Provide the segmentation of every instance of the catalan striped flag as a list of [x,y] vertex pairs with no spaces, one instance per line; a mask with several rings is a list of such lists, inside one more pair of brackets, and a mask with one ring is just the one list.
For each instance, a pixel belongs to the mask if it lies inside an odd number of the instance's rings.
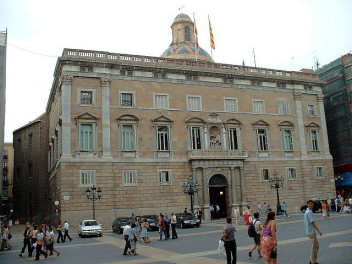
[[208,15],[209,25],[210,39],[210,43],[211,49],[214,49],[215,51],[215,44],[214,37],[211,24],[209,16]]
[[200,47],[199,48],[198,38],[198,34],[196,24],[196,22],[195,17],[193,12],[194,22],[194,28],[195,42],[195,46],[197,50],[198,51]]

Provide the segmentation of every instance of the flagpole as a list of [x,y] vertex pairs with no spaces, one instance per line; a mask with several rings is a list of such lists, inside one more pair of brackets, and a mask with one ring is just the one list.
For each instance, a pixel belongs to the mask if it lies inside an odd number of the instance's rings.
[[[212,32],[210,31],[211,27],[209,13],[208,15],[209,29],[210,33],[210,37],[211,37]],[[212,46],[211,38],[210,38],[210,42],[211,53],[211,57],[213,56],[212,53],[212,49],[213,51]]]
[[194,36],[195,40],[194,38],[195,42],[194,41],[195,48],[196,60],[197,62],[198,49],[197,45],[198,41],[198,37],[196,25],[195,15],[193,11],[194,25]]

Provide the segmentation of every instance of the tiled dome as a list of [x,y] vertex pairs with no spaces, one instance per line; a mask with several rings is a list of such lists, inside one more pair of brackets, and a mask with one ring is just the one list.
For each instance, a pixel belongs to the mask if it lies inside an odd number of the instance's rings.
[[[162,57],[178,58],[187,59],[195,59],[196,55],[196,49],[195,44],[183,43],[179,44],[176,44],[170,45],[168,49],[167,49],[163,52]],[[197,55],[198,59],[201,60],[213,61],[211,57],[205,50],[200,47],[198,52]]]

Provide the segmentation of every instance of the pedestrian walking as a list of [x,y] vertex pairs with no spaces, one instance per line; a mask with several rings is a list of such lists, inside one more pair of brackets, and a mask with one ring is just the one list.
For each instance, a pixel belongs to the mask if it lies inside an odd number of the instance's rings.
[[28,255],[30,254],[31,246],[31,242],[32,232],[31,227],[29,222],[27,222],[26,225],[23,235],[24,239],[23,240],[23,246],[21,251],[19,255],[21,257],[23,257],[23,252],[24,254],[26,247],[28,251]]
[[43,251],[44,244],[44,240],[45,236],[42,227],[38,227],[36,235],[36,255],[35,260],[39,260],[40,254],[43,254],[47,259],[48,255],[45,251]]
[[[125,246],[124,250],[123,255],[129,255],[127,254],[129,249],[131,249],[131,246],[129,238],[130,238],[131,230],[130,222],[128,222],[124,228],[123,230],[123,234],[125,242]],[[130,252],[129,253],[130,255]]]
[[163,214],[160,214],[159,217],[159,229],[160,239],[158,240],[162,240],[162,234],[164,234],[165,240],[169,240],[168,239],[166,232],[166,221]]
[[137,247],[138,235],[138,230],[136,228],[136,224],[134,223],[131,225],[129,237],[129,241],[131,246],[131,252],[130,250],[129,254],[138,255],[136,251]]
[[202,219],[202,210],[201,212],[200,208],[198,208],[196,213],[197,217],[200,222],[201,225]]
[[308,200],[307,203],[308,207],[304,215],[304,224],[306,232],[312,243],[311,254],[310,260],[309,264],[317,264],[317,257],[319,249],[319,242],[317,238],[316,232],[317,230],[321,237],[322,233],[319,228],[315,221],[315,218],[313,213],[314,201],[312,200]]
[[149,243],[150,241],[148,233],[149,225],[148,221],[144,218],[142,218],[141,221],[141,237],[143,241],[143,244]]
[[223,234],[220,239],[224,241],[224,245],[226,253],[227,260],[227,264],[235,264],[237,261],[237,247],[235,237],[236,228],[232,225],[232,219],[231,217],[227,217],[226,222],[227,220],[227,224],[223,229]]
[[166,236],[169,240],[170,236],[170,230],[171,218],[167,215],[169,214],[165,214],[165,226],[166,224],[165,229]]
[[322,207],[323,219],[326,220],[327,220],[328,214],[328,206],[327,202],[323,202]]
[[65,242],[64,239],[62,232],[64,232],[65,228],[62,226],[62,222],[60,222],[62,221],[58,222],[58,224],[56,228],[57,232],[58,232],[57,243],[60,243],[60,240],[62,244],[63,243]]
[[283,216],[285,213],[286,217],[290,217],[289,216],[287,213],[286,205],[284,201],[281,205],[281,212]]
[[263,226],[264,231],[263,231],[261,240],[260,244],[261,250],[261,254],[263,258],[266,262],[266,264],[276,264],[277,262],[276,253],[277,239],[276,232],[276,228],[275,213],[273,212],[268,212],[267,217],[267,219]]
[[69,227],[70,227],[68,222],[66,221],[65,220],[64,227],[64,235],[63,242],[67,241],[66,240],[66,236],[69,240],[70,241],[72,241],[72,239],[69,234],[68,231],[69,233]]
[[171,215],[171,223],[172,235],[172,239],[177,239],[178,237],[176,230],[177,219],[175,214],[173,212]]
[[249,251],[249,257],[252,257],[252,253],[257,247],[258,253],[258,258],[261,258],[260,245],[260,240],[261,236],[260,231],[262,230],[261,223],[259,218],[259,214],[257,211],[254,215],[255,221],[254,219],[253,224],[256,234],[253,238],[254,240],[254,244],[253,248]]
[[61,252],[55,249],[54,246],[55,237],[54,236],[54,232],[52,228],[52,227],[49,226],[48,229],[48,231],[45,237],[46,253],[47,255],[49,251],[51,256],[53,251],[56,252],[56,253],[58,257],[61,253]]
[[10,243],[10,241],[12,237],[12,235],[9,228],[7,224],[6,225],[5,223],[4,228],[2,228],[1,237],[1,244],[0,251],[2,251],[6,248],[8,250],[10,250],[12,247]]

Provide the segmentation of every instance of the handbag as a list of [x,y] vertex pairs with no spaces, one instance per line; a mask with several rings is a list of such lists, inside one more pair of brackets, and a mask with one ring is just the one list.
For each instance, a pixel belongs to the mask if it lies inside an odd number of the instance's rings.
[[270,256],[270,258],[275,259],[277,258],[277,247],[275,246],[272,250]]

